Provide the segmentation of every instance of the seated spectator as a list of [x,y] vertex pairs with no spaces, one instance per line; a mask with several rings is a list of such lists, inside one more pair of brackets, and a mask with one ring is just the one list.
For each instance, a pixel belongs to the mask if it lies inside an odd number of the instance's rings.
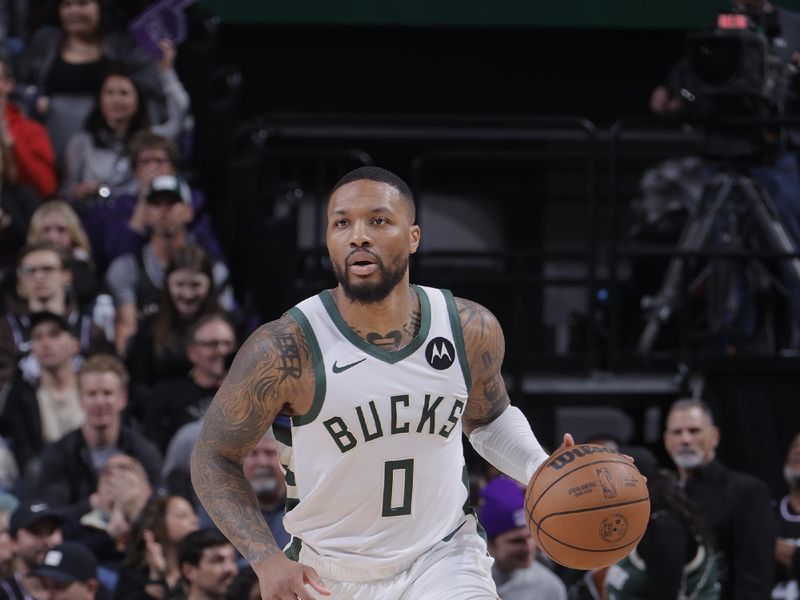
[[715,425],[710,407],[700,399],[681,399],[674,403],[668,413],[663,438],[666,449],[676,466],[684,493],[699,509],[713,535],[716,548],[720,554],[720,582],[722,586],[720,597],[724,600],[735,598],[769,598],[775,570],[774,552],[777,527],[771,507],[770,493],[765,483],[755,477],[729,468],[716,459],[716,451],[720,438],[720,429]]
[[[108,510],[118,499],[99,486],[102,473],[115,455],[124,454],[138,462],[146,475],[149,487],[157,483],[161,467],[161,457],[157,448],[147,439],[122,424],[121,416],[127,401],[128,373],[120,361],[111,355],[96,355],[85,361],[77,375],[81,404],[86,415],[83,425],[55,442],[46,446],[42,453],[42,472],[38,483],[39,495],[58,507],[63,507],[65,516],[75,522],[95,508],[108,515]],[[140,480],[135,464],[119,470],[126,473],[119,478],[122,483],[111,487],[119,494],[129,493],[138,497],[121,497],[122,504],[141,502],[141,498],[125,482]],[[126,516],[131,517],[134,511],[128,510]],[[124,465],[113,462],[114,467]]]
[[189,327],[185,352],[191,366],[186,375],[158,383],[148,397],[143,398],[144,408],[143,431],[164,452],[171,438],[180,427],[203,417],[212,399],[227,373],[228,360],[236,345],[236,337],[232,326],[224,315],[213,313],[202,317]]
[[9,526],[9,532],[13,540],[15,559],[15,570],[13,576],[0,582],[0,600],[28,600],[33,597],[38,597],[37,592],[41,591],[39,581],[28,576],[42,563],[48,551],[62,543],[63,539],[61,528],[63,521],[62,516],[49,505],[38,501],[22,503],[12,514]]
[[56,441],[83,423],[84,413],[80,403],[74,362],[79,353],[79,344],[63,317],[49,312],[39,312],[31,315],[31,352],[41,367],[40,377],[32,385],[18,373],[15,377],[8,392],[5,406],[0,417],[0,432],[9,443],[20,471],[27,473],[29,468],[38,468],[38,461],[34,467],[30,467],[31,460],[37,459],[45,444]]
[[151,499],[143,511],[135,526],[126,554],[115,593],[116,600],[135,600],[151,598],[159,599],[173,597],[180,588],[181,574],[178,563],[177,547],[180,541],[188,534],[198,529],[198,519],[193,507],[185,498],[178,496],[158,496]]
[[718,565],[711,534],[697,508],[682,495],[677,479],[672,474],[660,470],[653,455],[641,448],[632,448],[625,451],[634,457],[637,468],[646,477],[651,504],[650,522],[642,538],[629,555],[608,569],[604,583],[607,600],[633,600],[644,598],[655,600],[669,600],[680,598],[719,599]]
[[86,121],[85,130],[77,133],[69,140],[65,154],[65,172],[61,193],[71,202],[78,203],[80,211],[92,211],[95,200],[133,190],[135,183],[129,160],[130,142],[136,133],[150,129],[157,134],[176,128],[174,123],[183,121],[188,107],[188,98],[181,86],[183,102],[173,101],[168,104],[172,113],[166,123],[150,127],[145,100],[142,90],[124,67],[119,66],[111,69],[104,78],[96,97],[95,104]]
[[[123,31],[111,32],[107,16],[99,0],[60,0],[58,4],[58,27],[44,27],[34,33],[19,61],[18,78],[32,112],[46,122],[58,161],[62,158],[68,139],[81,129],[91,109],[92,100],[111,64],[124,60],[154,107],[152,122],[161,123],[165,112],[163,86],[171,87],[178,78],[162,69],[161,75],[152,59]],[[165,54],[164,62],[171,63],[173,58]]]
[[[116,345],[122,352],[129,337],[138,331],[127,350],[128,362],[137,385],[152,386],[157,381],[185,374],[191,366],[186,357],[186,334],[190,325],[204,315],[220,311],[219,281],[227,279],[227,269],[220,263],[213,264],[208,256],[197,246],[176,242],[168,236],[155,234],[140,256],[126,255],[114,260],[107,276],[117,306]],[[160,255],[168,259],[168,263],[162,266]],[[141,320],[137,326],[137,313]]]
[[28,232],[27,241],[29,245],[44,242],[49,242],[61,248],[69,259],[69,268],[71,275],[71,288],[80,307],[86,309],[91,307],[98,293],[99,287],[88,238],[75,211],[65,201],[53,200],[43,203],[33,214]]
[[180,543],[178,549],[178,559],[182,576],[185,582],[185,600],[224,600],[227,591],[238,573],[238,569],[235,558],[235,549],[223,535],[215,529],[201,529],[187,535]]
[[81,542],[91,550],[102,566],[116,574],[123,558],[123,550],[131,534],[133,526],[153,493],[153,487],[143,466],[138,460],[126,454],[118,453],[109,459],[99,476],[96,490],[90,497],[91,510],[81,516],[76,523],[74,512],[66,522],[64,533],[66,538]]
[[503,600],[532,600],[543,598],[550,600],[566,600],[567,594],[565,586],[557,576],[535,560],[537,548],[528,528],[523,489],[515,481],[502,476],[489,481],[481,493],[483,503],[479,511],[480,522],[486,531],[489,553],[494,559],[492,571],[498,594]]
[[91,552],[81,544],[74,542],[64,542],[49,551],[40,565],[31,572],[30,578],[37,580],[41,591],[37,596],[37,600],[106,600],[110,597],[105,589],[99,584],[97,562]]
[[244,476],[250,484],[258,500],[262,514],[269,527],[271,532],[279,547],[285,547],[290,538],[283,525],[283,517],[285,513],[286,493],[286,481],[278,457],[278,448],[272,428],[270,428],[255,447],[248,453],[243,462],[243,468]]
[[0,320],[0,388],[10,380],[16,367],[20,368],[24,377],[30,381],[35,381],[39,377],[40,367],[34,356],[30,356],[30,314],[36,312],[50,312],[64,317],[80,344],[81,354],[85,356],[111,348],[104,332],[93,323],[92,316],[80,310],[69,291],[71,280],[68,262],[60,248],[48,242],[25,246],[20,253],[18,264],[18,296],[6,300],[7,312]]
[[783,470],[789,493],[781,499],[778,505],[778,522],[779,530],[776,542],[775,557],[778,569],[775,586],[772,593],[772,598],[800,598],[800,545],[800,433],[797,433],[792,441],[787,452]]
[[[130,158],[135,184],[133,188],[95,203],[92,209],[84,212],[83,219],[99,264],[104,270],[114,258],[127,253],[139,253],[148,240],[150,207],[148,200],[154,178],[164,175],[176,176],[179,153],[177,145],[170,140],[149,131],[141,131],[132,138],[130,145]],[[204,197],[200,190],[192,189],[187,199],[194,215],[189,228],[192,237],[213,259],[222,260],[222,251],[213,231],[209,215],[203,211]]]
[[11,148],[16,174],[16,183],[28,186],[35,190],[40,198],[50,198],[55,194],[58,184],[55,162],[55,154],[46,128],[38,122],[25,117],[19,107],[10,101],[9,97],[16,85],[12,63],[7,57],[0,56],[0,137],[7,146]]

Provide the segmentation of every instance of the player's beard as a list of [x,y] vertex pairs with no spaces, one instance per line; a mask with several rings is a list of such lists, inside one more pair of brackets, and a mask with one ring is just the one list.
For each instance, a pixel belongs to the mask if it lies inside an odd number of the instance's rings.
[[379,302],[386,298],[391,292],[402,280],[408,268],[408,257],[400,261],[395,269],[389,269],[379,257],[373,255],[381,278],[378,282],[361,282],[354,285],[348,276],[347,267],[342,270],[336,263],[332,261],[336,278],[345,294],[349,300],[363,304],[371,304]]
[[688,469],[693,469],[702,465],[704,461],[704,455],[701,449],[694,448],[685,448],[677,451],[671,456],[674,462],[679,468]]
[[800,467],[794,467],[786,465],[783,470],[785,480],[790,488],[794,489],[795,488],[800,487]]

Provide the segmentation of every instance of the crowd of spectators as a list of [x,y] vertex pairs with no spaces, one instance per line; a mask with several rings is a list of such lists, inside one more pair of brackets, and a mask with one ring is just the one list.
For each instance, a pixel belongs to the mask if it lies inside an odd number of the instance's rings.
[[[158,60],[141,50],[101,0],[54,0],[58,21],[25,34],[7,14],[1,14],[0,93],[0,598],[238,599],[259,596],[256,577],[203,511],[189,483],[189,455],[210,401],[226,374],[230,357],[244,335],[224,255],[204,208],[204,195],[182,177],[191,137],[190,99],[173,67],[178,49],[163,39]],[[790,492],[771,509],[766,487],[756,479],[729,470],[714,459],[719,435],[704,404],[688,400],[672,409],[663,438],[679,477],[667,476],[646,454],[636,458],[650,480],[654,507],[651,527],[637,550],[607,572],[587,574],[576,583],[536,549],[526,527],[522,488],[497,473],[481,488],[478,513],[487,535],[499,594],[506,600],[578,598],[708,598],[767,599],[775,582],[776,598],[800,598],[797,582],[800,511],[800,436],[788,452],[785,472]],[[286,486],[273,433],[269,430],[243,463],[244,471],[278,544],[290,541],[282,523]]]
[[[223,598],[240,570],[240,558],[198,506],[188,479],[188,453],[205,411],[227,371],[230,356],[246,332],[236,308],[226,260],[206,211],[204,193],[190,183],[193,123],[190,98],[174,67],[179,49],[167,38],[157,42],[159,57],[139,45],[126,29],[130,19],[152,2],[129,6],[103,0],[54,0],[38,3],[17,0],[0,4],[0,469],[0,598]],[[278,535],[285,541],[281,520],[285,486],[270,437],[255,450],[248,469]],[[244,568],[234,587],[246,595],[253,586],[252,573]]]

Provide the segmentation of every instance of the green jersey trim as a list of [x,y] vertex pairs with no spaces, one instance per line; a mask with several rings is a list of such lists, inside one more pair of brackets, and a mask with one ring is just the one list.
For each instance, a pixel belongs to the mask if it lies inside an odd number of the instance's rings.
[[295,562],[299,562],[299,556],[302,546],[302,539],[292,536],[290,545],[284,550],[284,554],[291,560]]
[[324,365],[320,348],[317,339],[309,322],[300,309],[293,307],[287,312],[300,326],[305,336],[310,349],[315,380],[315,389],[314,398],[310,410],[304,415],[296,417],[292,417],[292,422],[293,426],[300,426],[308,424],[314,421],[321,411],[326,391],[326,382]]
[[463,375],[467,390],[467,395],[471,393],[472,383],[471,373],[467,358],[462,326],[460,318],[453,294],[450,290],[443,289],[442,292],[445,298],[456,348]]
[[471,503],[469,494],[470,490],[469,477],[467,466],[465,464],[462,469],[462,482],[467,492],[467,498],[462,508],[465,515],[471,515],[475,518],[477,527],[477,533],[482,539],[488,543],[488,540],[486,532],[479,520],[476,512]]
[[296,481],[295,476],[293,472],[287,468],[285,470],[285,481],[286,485],[292,486],[296,486]]
[[417,294],[420,302],[421,322],[419,331],[409,345],[397,351],[386,351],[371,344],[359,337],[347,323],[341,315],[334,301],[330,290],[326,290],[320,293],[320,298],[328,314],[339,331],[349,342],[367,354],[389,364],[394,364],[413,354],[425,341],[429,333],[431,322],[431,313],[430,302],[423,289],[415,285],[410,285]]

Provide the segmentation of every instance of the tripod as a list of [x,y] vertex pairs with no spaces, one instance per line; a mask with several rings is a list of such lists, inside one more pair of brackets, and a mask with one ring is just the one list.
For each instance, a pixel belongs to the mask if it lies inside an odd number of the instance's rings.
[[[687,260],[685,254],[706,251],[713,233],[718,233],[730,249],[744,250],[745,238],[742,217],[749,222],[763,245],[771,252],[790,254],[798,252],[795,244],[788,234],[770,196],[748,176],[734,169],[732,173],[719,173],[705,187],[701,201],[683,229],[676,248],[680,254],[670,260],[660,288],[656,295],[643,297],[642,306],[646,313],[646,324],[637,342],[637,353],[650,354],[662,327],[670,318],[681,302],[681,283]],[[800,258],[796,257],[787,260],[786,275],[800,287]],[[763,273],[768,273],[762,264],[756,266]],[[707,277],[711,265],[702,272]]]

